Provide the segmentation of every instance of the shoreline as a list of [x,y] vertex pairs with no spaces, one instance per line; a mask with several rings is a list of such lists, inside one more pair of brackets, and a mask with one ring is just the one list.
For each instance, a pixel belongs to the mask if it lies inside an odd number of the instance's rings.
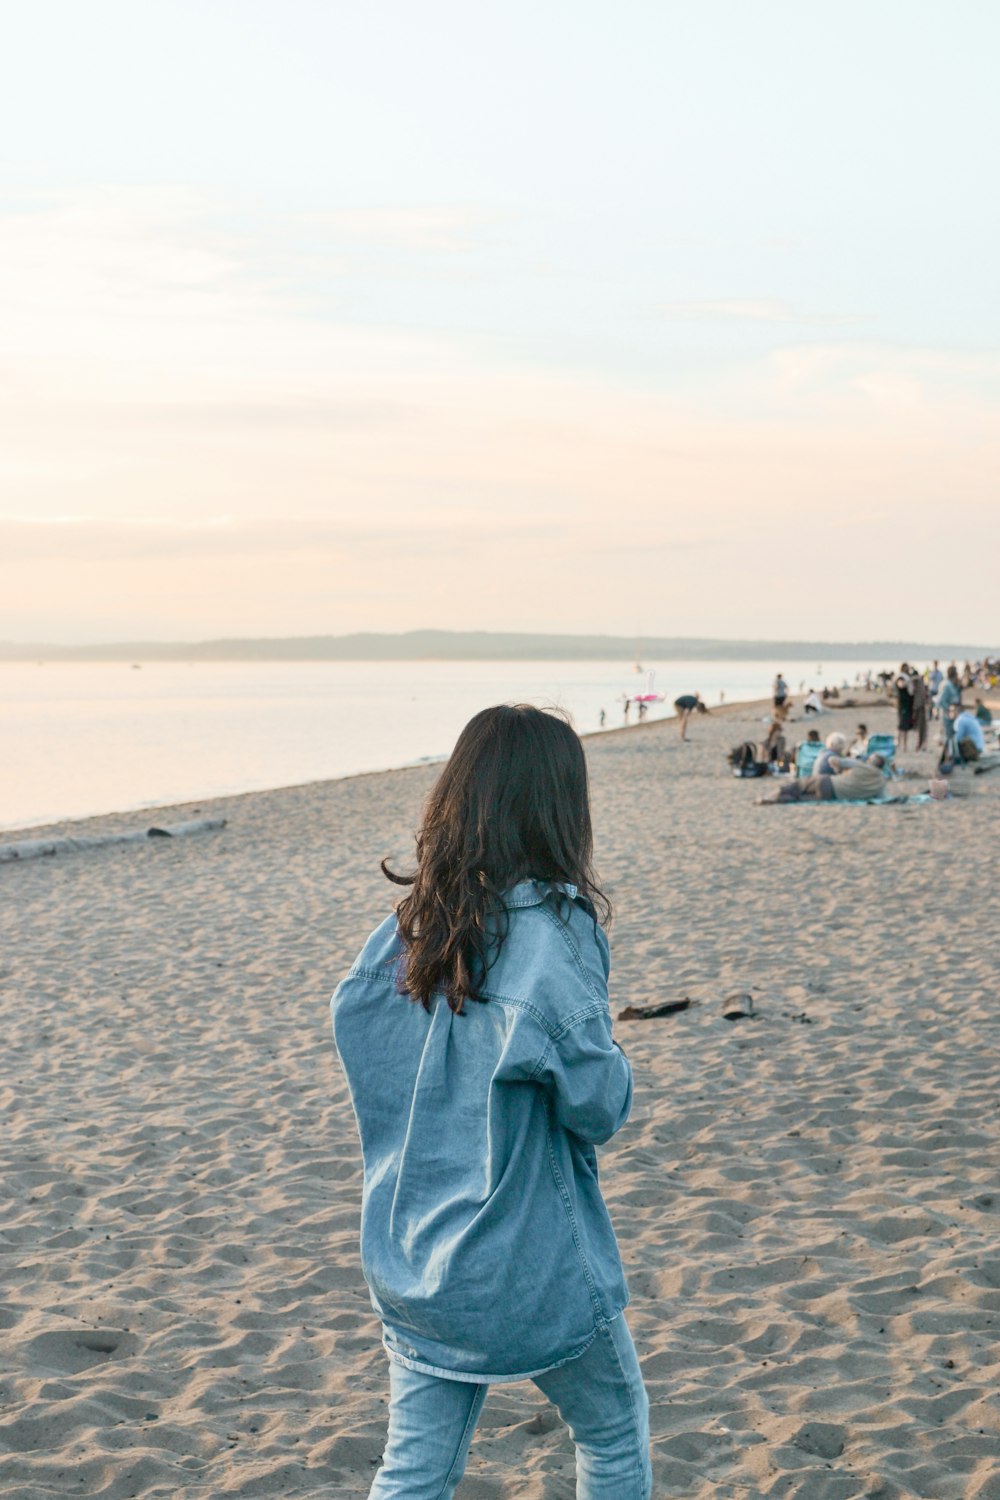
[[[19,824],[0,828],[0,845],[30,838],[47,838],[71,830],[75,833],[106,831],[106,825],[112,820],[129,829],[148,823],[162,822],[165,817],[226,816],[226,808],[251,798],[306,792],[311,788],[342,786],[372,778],[415,773],[441,766],[448,757],[444,754],[394,766],[389,766],[337,776],[249,789],[245,791],[197,796],[182,801],[146,804],[36,823]],[[676,714],[655,719],[585,732],[579,736],[586,745],[603,743],[676,726]],[[746,713],[767,714],[771,709],[771,698],[735,699],[709,708],[708,719],[715,720],[733,718]],[[858,712],[886,706],[883,697],[860,688],[848,695]],[[790,696],[794,711],[801,708],[801,693]],[[834,703],[829,711],[837,712],[848,705]],[[703,722],[697,715],[693,723]]]
[[[67,829],[84,832],[93,825],[106,824],[108,820],[131,820],[123,826],[131,828],[144,821],[160,822],[163,816],[183,814],[193,815],[224,813],[224,806],[243,801],[247,798],[302,791],[308,788],[347,784],[369,778],[417,772],[442,765],[448,756],[444,754],[402,764],[303,782],[295,782],[222,794],[207,794],[176,802],[152,803],[48,821],[14,825],[0,829],[0,845],[25,838],[46,837]],[[584,743],[601,742],[677,725],[676,714],[660,718],[585,732],[580,737]],[[716,719],[731,717],[743,712],[768,712],[771,704],[769,697],[749,700],[734,700],[709,708],[708,718]],[[792,695],[793,706],[800,696]]]

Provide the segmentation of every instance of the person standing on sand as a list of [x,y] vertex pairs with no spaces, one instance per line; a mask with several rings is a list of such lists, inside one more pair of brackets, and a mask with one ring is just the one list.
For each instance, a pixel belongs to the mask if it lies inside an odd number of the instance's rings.
[[773,688],[773,705],[776,710],[783,706],[788,695],[788,687],[783,675],[779,672],[774,679]]
[[946,717],[948,709],[954,705],[961,705],[962,695],[957,669],[953,663],[948,667],[946,675],[938,695],[938,705],[942,718]]
[[942,723],[942,744],[946,756],[954,756],[954,741],[953,730],[954,714],[951,710],[961,711],[962,701],[956,666],[952,663],[948,668],[938,696],[937,703]]
[[652,1486],[647,1396],[623,1309],[629,1299],[614,1232],[598,1183],[596,1152],[629,1118],[633,1087],[630,1065],[612,1036],[608,997],[609,947],[604,931],[611,909],[594,876],[587,768],[581,741],[562,717],[528,706],[484,709],[466,725],[425,806],[412,877],[382,872],[410,891],[370,938],[331,1001],[334,1035],[359,1127],[364,1170],[360,1257],[391,1364],[387,1446],[368,1500],[451,1500],[462,1477],[474,1430],[490,1383],[531,1380],[561,1412],[576,1445],[578,1500],[649,1500]]
[[899,749],[906,752],[908,746],[908,737],[913,725],[913,711],[914,703],[911,672],[908,664],[904,662],[895,678],[894,687],[896,697],[897,717],[897,730]]
[[686,732],[688,723],[693,712],[704,714],[709,711],[699,696],[699,693],[683,695],[674,700],[674,707],[677,713],[681,740],[685,741],[687,737]]
[[916,734],[915,750],[920,751],[926,749],[928,726],[927,706],[928,702],[927,686],[921,674],[914,670],[910,675],[910,684],[912,700],[912,726]]

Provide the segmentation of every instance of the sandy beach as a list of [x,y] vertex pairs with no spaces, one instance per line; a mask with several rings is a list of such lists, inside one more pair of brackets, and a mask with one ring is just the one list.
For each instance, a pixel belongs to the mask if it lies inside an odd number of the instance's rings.
[[[706,1500],[1000,1499],[1000,1114],[995,916],[1000,772],[975,778],[973,795],[939,804],[758,806],[764,783],[731,778],[724,751],[762,733],[760,705],[694,720],[685,745],[669,721],[589,739],[598,868],[614,901],[612,1009],[691,997],[682,1014],[615,1024],[637,1074],[634,1116],[602,1155],[602,1177],[630,1277],[630,1319],[652,1400],[655,1496]],[[432,766],[76,823],[77,832],[224,815],[224,831],[0,865],[0,993],[5,1045],[1,1087],[5,1204],[0,1234],[0,1489],[7,1500],[365,1497],[383,1446],[387,1371],[357,1254],[361,1165],[351,1108],[331,1044],[328,998],[366,935],[394,902],[378,859],[406,865]],[[492,1390],[459,1500],[568,1500],[574,1493],[571,1439],[532,1385]],[[889,708],[827,713],[819,729],[891,728]],[[725,1021],[721,1001],[735,990],[753,995],[754,1018]],[[925,777],[900,789],[924,790],[930,753],[900,757]]]

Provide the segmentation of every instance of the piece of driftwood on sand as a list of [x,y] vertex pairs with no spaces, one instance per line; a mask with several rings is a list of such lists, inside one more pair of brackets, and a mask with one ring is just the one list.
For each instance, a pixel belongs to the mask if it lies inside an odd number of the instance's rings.
[[689,996],[681,999],[645,1006],[637,1006],[629,1005],[619,1012],[618,1020],[639,1019],[645,1019],[671,1015],[686,1010],[692,1003]]
[[221,830],[227,821],[223,818],[189,820],[171,825],[89,835],[69,836],[23,840],[0,844],[0,862],[11,862],[126,843],[145,842],[151,839],[180,837]]

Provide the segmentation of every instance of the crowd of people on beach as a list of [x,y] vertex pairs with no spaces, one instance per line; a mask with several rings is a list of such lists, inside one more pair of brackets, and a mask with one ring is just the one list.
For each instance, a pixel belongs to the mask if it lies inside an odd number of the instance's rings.
[[[896,736],[870,736],[867,725],[859,722],[850,745],[846,735],[834,731],[822,742],[818,730],[811,729],[802,743],[790,750],[785,733],[791,702],[783,675],[775,677],[772,696],[773,712],[767,735],[758,747],[748,742],[730,752],[735,775],[789,774],[790,778],[764,801],[773,802],[880,800],[884,794],[885,778],[900,773],[895,763],[896,750],[907,751],[912,733],[915,751],[927,750],[931,721],[939,721],[938,757],[935,775],[928,782],[928,796],[942,799],[959,785],[948,781],[957,767],[991,768],[1000,755],[987,749],[987,735],[992,734],[993,714],[981,693],[1000,684],[1000,658],[989,657],[960,669],[953,662],[943,671],[937,661],[921,670],[904,661],[897,672],[867,673],[862,681],[867,690],[882,693],[896,708]],[[826,689],[822,699],[813,691],[803,700],[805,714],[821,712],[838,693]],[[964,701],[963,694],[980,688],[971,707]]]
[[995,686],[1000,678],[1000,660],[989,658],[981,662],[965,663],[961,672],[953,662],[943,672],[937,660],[921,672],[904,662],[892,685],[897,711],[897,726],[900,748],[907,751],[910,732],[915,733],[915,750],[926,749],[928,720],[938,718],[942,722],[946,752],[950,752],[950,758],[967,762],[977,760],[984,752],[984,727],[992,724],[992,713],[980,694],[975,695],[972,710],[963,704],[963,693]]
[[[896,708],[896,736],[887,761],[883,746],[872,747],[866,724],[859,724],[850,746],[845,735],[833,734],[822,745],[818,731],[812,729],[803,743],[809,763],[809,775],[803,776],[797,749],[789,746],[785,728],[792,708],[791,690],[782,672],[777,672],[772,685],[772,716],[766,736],[760,744],[747,742],[731,751],[730,760],[736,775],[748,776],[787,772],[797,774],[797,784],[771,800],[797,801],[812,796],[825,800],[866,800],[879,793],[870,771],[875,767],[881,776],[891,774],[894,751],[908,752],[912,734],[914,751],[927,750],[931,723],[938,720],[941,726],[939,772],[947,777],[953,766],[978,762],[986,752],[986,733],[992,728],[992,712],[979,692],[969,708],[962,695],[979,688],[983,692],[1000,684],[1000,656],[991,655],[959,667],[954,661],[943,670],[938,659],[921,669],[904,661],[896,672],[885,669],[858,673],[857,688],[884,696]],[[832,707],[847,706],[850,686],[845,680],[843,687],[824,685],[821,690],[801,684],[803,713],[816,718]],[[698,691],[679,695],[673,702],[680,740],[686,741],[691,716],[710,712]],[[640,723],[654,694],[623,696],[625,725],[634,702]],[[821,745],[818,767],[812,765],[812,747]],[[600,728],[606,727],[606,712],[600,710]],[[833,786],[836,775],[844,778]]]

